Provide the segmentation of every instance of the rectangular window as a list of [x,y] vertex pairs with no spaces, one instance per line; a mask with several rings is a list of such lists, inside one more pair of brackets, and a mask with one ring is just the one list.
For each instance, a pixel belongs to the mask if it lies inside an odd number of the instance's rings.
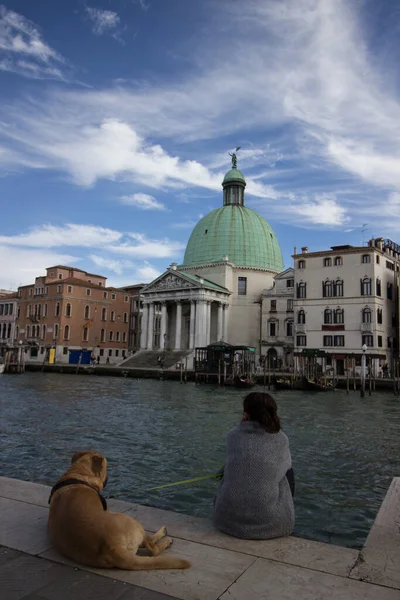
[[294,279],[288,279],[286,282],[286,287],[289,288],[293,288],[294,286]]
[[115,356],[118,357],[119,355],[119,351],[117,348],[115,351]]
[[293,299],[288,299],[287,302],[287,311],[289,312],[293,312]]
[[289,337],[293,337],[293,322],[291,321],[287,321],[286,326],[286,336]]
[[276,335],[276,324],[275,322],[271,322],[269,323],[270,335],[271,337],[275,337]]
[[378,324],[382,324],[383,320],[382,319],[382,310],[383,309],[379,308],[377,310],[377,322]]
[[106,299],[108,298],[108,293],[107,292],[103,292],[103,296],[105,300]]
[[326,267],[331,266],[332,262],[331,258],[324,258],[323,262],[323,266]]
[[72,293],[72,286],[69,285],[67,289],[68,289],[68,293]]
[[120,340],[120,333],[118,330],[116,333],[116,342],[119,342]]
[[387,284],[387,298],[391,300],[393,299],[393,284],[389,282]]
[[270,303],[270,311],[275,312],[276,312],[277,308],[277,301],[275,300],[271,300]]
[[124,323],[128,323],[128,313],[125,312],[124,315]]
[[104,356],[104,350],[102,347],[99,352],[100,357],[101,356]]
[[86,289],[86,295],[89,296],[91,295],[91,291],[88,287],[88,289]]
[[307,346],[307,337],[304,335],[297,335],[296,340],[296,341],[297,346],[303,346],[303,347]]
[[62,285],[57,285],[57,293],[61,293],[62,289]]
[[377,278],[376,281],[376,292],[377,296],[381,296],[381,282],[379,278]]
[[116,298],[116,294],[112,294],[111,297],[112,300],[115,300]]
[[336,335],[338,336],[334,336],[334,346],[344,347],[345,345],[345,337],[342,335]]
[[111,357],[112,355],[112,349],[109,349],[108,352],[108,356]]
[[323,336],[323,343],[324,347],[333,346],[333,336]]
[[392,271],[396,270],[394,268],[394,263],[390,262],[391,261],[386,261],[386,268],[392,270]]
[[382,336],[378,336],[378,347],[382,347],[383,343],[382,340]]
[[129,301],[129,297],[127,296],[125,296],[124,301],[127,302]]
[[376,263],[379,264],[380,264],[380,259],[379,255],[376,255]]
[[68,354],[68,347],[63,347],[63,354],[66,355]]
[[126,342],[126,332],[123,332],[123,334],[122,341],[125,342]]
[[114,337],[114,335],[113,331],[110,331],[109,334],[109,341],[113,341]]
[[367,254],[362,256],[362,263],[365,264],[369,263],[371,262],[371,258],[369,254]]
[[373,336],[371,335],[363,335],[362,338],[362,345],[364,345],[364,344],[368,347],[373,347]]
[[238,295],[246,295],[247,293],[247,277],[238,277]]

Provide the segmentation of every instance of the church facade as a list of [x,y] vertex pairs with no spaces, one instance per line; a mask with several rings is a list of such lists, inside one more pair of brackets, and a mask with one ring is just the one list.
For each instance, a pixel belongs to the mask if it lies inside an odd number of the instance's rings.
[[190,351],[211,343],[223,341],[230,344],[251,346],[260,351],[262,338],[260,299],[265,289],[272,287],[274,276],[283,270],[283,261],[278,241],[273,230],[264,218],[255,211],[245,206],[245,178],[237,168],[236,158],[233,154],[231,170],[225,175],[222,185],[223,191],[223,205],[207,214],[195,227],[187,244],[183,264],[179,265],[173,263],[164,273],[142,289],[143,310],[140,341],[140,350],[172,350]]

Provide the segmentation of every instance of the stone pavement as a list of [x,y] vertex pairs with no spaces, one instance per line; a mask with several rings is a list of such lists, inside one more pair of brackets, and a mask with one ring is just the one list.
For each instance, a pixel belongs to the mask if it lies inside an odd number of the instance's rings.
[[0,543],[3,547],[0,553],[0,597],[4,600],[93,600],[168,600],[283,600],[400,600],[400,477],[393,480],[363,549],[359,551],[293,537],[264,541],[238,540],[215,531],[209,520],[115,500],[108,500],[110,510],[124,512],[139,520],[148,531],[154,531],[165,524],[175,543],[168,553],[190,559],[193,566],[187,570],[138,572],[115,570],[99,570],[79,566],[59,555],[53,547],[47,533],[48,499],[50,488],[42,485],[0,477]]

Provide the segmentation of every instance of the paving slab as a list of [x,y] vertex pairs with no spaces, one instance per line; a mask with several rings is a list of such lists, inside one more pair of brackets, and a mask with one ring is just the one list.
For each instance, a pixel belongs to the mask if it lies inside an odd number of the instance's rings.
[[347,577],[359,556],[359,550],[346,548],[294,537],[281,538],[270,540],[239,540],[214,530],[211,520],[140,505],[134,505],[126,514],[140,521],[148,531],[156,531],[161,525],[166,525],[171,536],[220,548],[239,552],[257,557],[269,558],[278,561]]
[[367,538],[364,547],[354,568],[351,572],[350,577],[390,587],[400,590],[400,476],[393,479],[373,525]]
[[47,530],[48,509],[43,507],[30,504],[5,498],[0,498],[0,545],[7,546],[11,548],[32,554],[39,554],[52,546]]
[[4,477],[0,477],[0,497],[7,498],[13,500],[18,500],[23,502],[45,507],[48,507],[48,501],[51,489],[50,486]]
[[[169,555],[182,557],[192,562],[192,568],[184,570],[133,571],[97,569],[85,568],[85,570],[117,580],[142,587],[178,598],[182,600],[216,600],[233,582],[237,580],[256,559],[248,555],[178,539],[167,553]],[[76,564],[64,558],[53,548],[41,554],[41,557],[64,564],[72,565]]]
[[221,596],[220,600],[399,600],[399,592],[395,590],[361,582],[346,578],[289,565],[265,559],[257,559],[255,563]]

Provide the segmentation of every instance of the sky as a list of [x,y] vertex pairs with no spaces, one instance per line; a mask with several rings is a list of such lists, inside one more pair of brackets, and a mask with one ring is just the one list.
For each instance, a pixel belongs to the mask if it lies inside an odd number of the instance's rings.
[[229,152],[239,145],[238,166],[246,176],[246,204],[266,218],[278,236],[286,267],[291,266],[293,247],[321,250],[340,244],[360,245],[375,235],[400,242],[400,4],[398,0],[59,0],[10,0],[0,6],[0,288],[12,289],[30,283],[50,265],[67,264],[108,277],[108,285],[120,286],[153,280],[173,262],[181,263],[190,233],[201,217],[222,205],[222,178],[230,166]]

